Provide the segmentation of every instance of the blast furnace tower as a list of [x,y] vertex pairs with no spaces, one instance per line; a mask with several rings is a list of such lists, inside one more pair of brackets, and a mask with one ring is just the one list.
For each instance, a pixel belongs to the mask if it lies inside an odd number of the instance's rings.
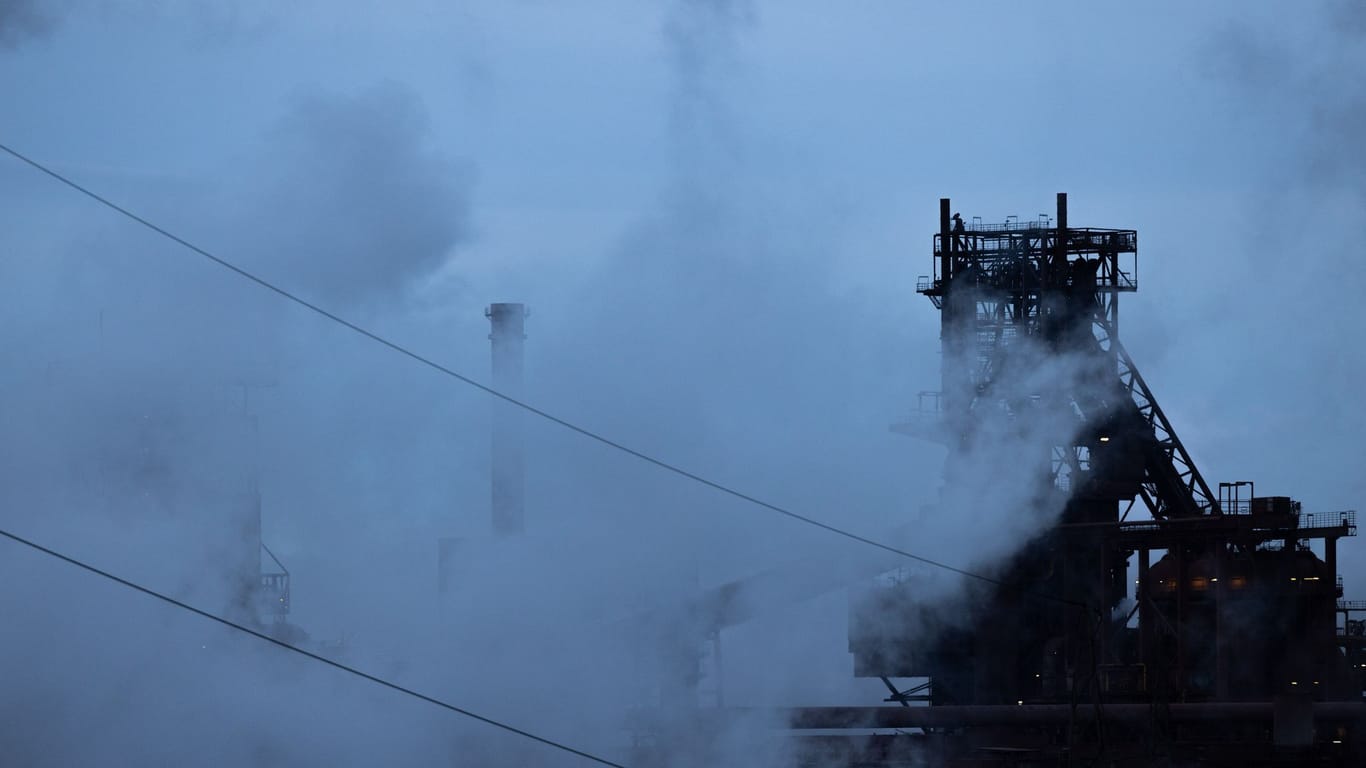
[[[1356,532],[1355,511],[1307,513],[1289,496],[1257,496],[1250,481],[1208,484],[1119,339],[1119,297],[1138,288],[1137,233],[1133,230],[1071,227],[1065,194],[1058,194],[1055,217],[990,224],[965,220],[941,199],[931,273],[916,286],[942,312],[942,391],[922,393],[920,417],[894,429],[942,443],[948,448],[939,514],[959,515],[963,526],[979,524],[963,491],[1015,481],[1020,514],[1042,521],[1004,562],[969,565],[992,578],[948,600],[916,594],[914,581],[864,590],[851,609],[850,644],[856,675],[881,678],[891,692],[887,706],[796,709],[790,715],[794,729],[822,729],[806,737],[824,765],[912,765],[1065,765],[1174,760],[1184,765],[1360,765],[1366,753],[1362,623],[1350,618],[1366,604],[1341,600],[1336,542]],[[855,732],[860,728],[896,728],[894,734]],[[909,687],[893,684],[896,677],[924,681]],[[1003,472],[1003,461],[1023,470]]]

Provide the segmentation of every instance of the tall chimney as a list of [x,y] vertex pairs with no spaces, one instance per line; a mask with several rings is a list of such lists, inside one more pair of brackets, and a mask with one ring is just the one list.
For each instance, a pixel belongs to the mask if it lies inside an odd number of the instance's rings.
[[[497,536],[520,535],[524,529],[524,466],[520,408],[498,398],[494,404],[492,440],[491,505],[493,533]],[[491,324],[492,382],[495,390],[512,398],[522,399],[524,322],[529,313],[522,303],[493,303],[484,311]]]

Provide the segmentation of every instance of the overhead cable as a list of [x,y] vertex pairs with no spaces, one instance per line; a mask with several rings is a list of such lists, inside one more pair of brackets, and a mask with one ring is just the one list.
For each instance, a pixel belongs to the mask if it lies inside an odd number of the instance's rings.
[[0,535],[25,546],[122,586],[294,653],[379,685],[463,716],[604,766],[615,768],[627,768],[620,764],[588,752],[455,705],[283,641],[250,627],[204,610],[114,574],[0,528]]
[[[633,448],[590,429],[583,427],[500,391],[437,362],[401,344],[357,324],[190,242],[1,142],[0,149],[22,162],[106,207],[251,282],[285,299],[348,329],[403,356],[575,433],[632,456],[644,462],[722,493],[815,528],[927,565],[998,586],[1006,586],[1002,581],[904,550],[768,502]],[[1087,607],[1077,601],[1039,592],[1038,597],[1080,607]]]

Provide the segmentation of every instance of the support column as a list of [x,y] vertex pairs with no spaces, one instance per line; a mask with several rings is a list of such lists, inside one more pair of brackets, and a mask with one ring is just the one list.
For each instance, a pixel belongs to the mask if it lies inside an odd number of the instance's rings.
[[1324,542],[1325,552],[1325,564],[1328,570],[1328,578],[1331,579],[1334,585],[1335,599],[1336,597],[1336,581],[1338,573],[1337,568],[1337,538],[1331,536],[1325,538]]
[[940,198],[940,205],[940,279],[944,282],[942,283],[946,288],[951,275],[953,240],[950,220],[951,214],[951,203],[949,198]]
[[1184,545],[1178,545],[1169,551],[1175,555],[1177,570],[1177,583],[1175,588],[1176,608],[1175,632],[1176,636],[1176,691],[1181,700],[1185,701],[1187,676],[1186,659],[1186,604],[1187,584],[1189,579],[1187,558]]
[[1068,231],[1068,211],[1067,194],[1061,192],[1056,195],[1056,216],[1057,224],[1054,263],[1060,267],[1066,260]]
[[1215,677],[1216,695],[1220,700],[1227,700],[1229,695],[1229,643],[1226,634],[1224,616],[1226,609],[1225,598],[1228,593],[1223,576],[1223,564],[1227,549],[1226,542],[1218,541],[1213,551],[1214,561],[1214,572],[1211,590],[1215,604],[1214,612],[1215,632],[1216,673]]
[[1145,665],[1145,676],[1148,672],[1153,660],[1152,655],[1152,628],[1156,617],[1153,615],[1149,595],[1149,580],[1150,552],[1146,549],[1139,549],[1137,553],[1138,557],[1138,584],[1136,588],[1136,597],[1139,602],[1139,654],[1140,662]]

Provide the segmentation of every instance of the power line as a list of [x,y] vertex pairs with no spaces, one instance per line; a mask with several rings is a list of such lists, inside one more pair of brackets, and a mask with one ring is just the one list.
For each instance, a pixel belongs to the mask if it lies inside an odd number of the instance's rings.
[[[934,567],[997,586],[1006,586],[1002,581],[898,548],[768,502],[645,453],[517,399],[443,365],[400,344],[354,323],[188,241],[0,142],[0,149],[33,168],[110,209],[255,284],[410,359],[564,428],[674,474],[788,518],[845,538]],[[1087,607],[1076,601],[1040,592],[1039,597],[1080,607]]]
[[614,768],[627,768],[621,764],[457,706],[285,642],[264,633],[209,612],[41,545],[0,528],[0,535],[39,552],[176,607],[355,676],[461,715],[602,765]]

